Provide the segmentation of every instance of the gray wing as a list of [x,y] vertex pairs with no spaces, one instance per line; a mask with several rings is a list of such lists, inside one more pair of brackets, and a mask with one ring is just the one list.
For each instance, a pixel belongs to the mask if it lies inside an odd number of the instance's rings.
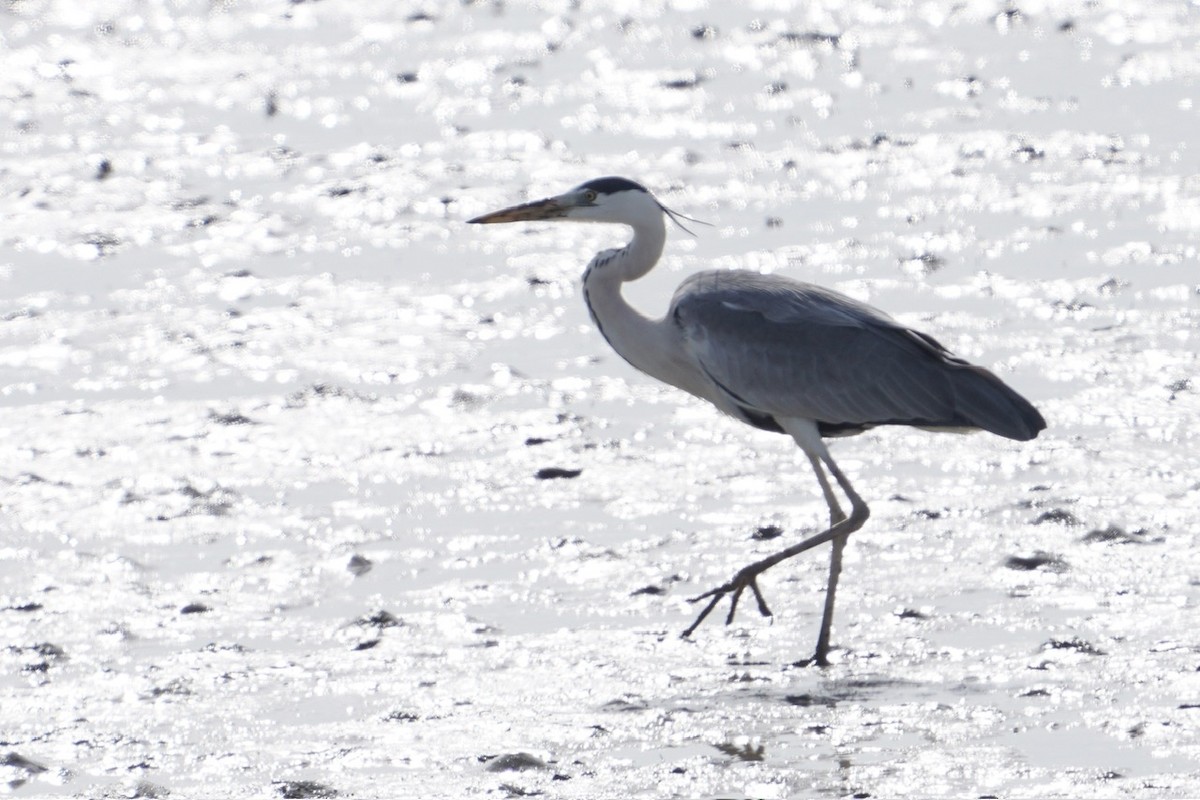
[[822,435],[846,435],[879,425],[897,424],[934,428],[981,428],[1013,439],[1031,439],[1046,425],[1034,407],[989,372],[955,357],[932,338],[902,326],[883,313],[830,290],[776,276],[739,271],[697,273],[679,286],[669,313],[682,332],[686,350],[719,392],[748,423],[770,430],[781,430],[776,418],[795,417],[815,420]]

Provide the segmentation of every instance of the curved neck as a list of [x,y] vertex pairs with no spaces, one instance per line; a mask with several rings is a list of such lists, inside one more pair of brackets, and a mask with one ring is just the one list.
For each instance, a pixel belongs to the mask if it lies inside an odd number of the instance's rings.
[[645,276],[656,265],[660,258],[665,245],[666,235],[665,219],[661,212],[656,212],[649,219],[639,220],[637,224],[631,225],[633,236],[627,245],[619,252],[623,254],[621,267],[622,281],[633,281]]
[[674,383],[670,354],[676,351],[668,341],[672,332],[664,320],[651,319],[636,311],[621,295],[621,284],[645,276],[659,260],[667,236],[663,219],[659,218],[632,225],[634,236],[623,249],[601,251],[590,263],[583,277],[583,290],[585,302],[594,321],[602,334],[616,352],[637,369],[667,382]]

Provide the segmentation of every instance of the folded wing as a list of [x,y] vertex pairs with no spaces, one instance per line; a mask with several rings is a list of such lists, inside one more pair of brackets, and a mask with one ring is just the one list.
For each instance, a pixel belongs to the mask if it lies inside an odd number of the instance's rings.
[[698,273],[683,283],[674,296],[670,316],[681,329],[688,352],[715,386],[749,423],[771,430],[780,430],[776,418],[793,417],[815,420],[822,435],[848,435],[879,425],[906,425],[937,429],[982,429],[1011,439],[1029,440],[1046,426],[1038,410],[989,371],[954,356],[931,337],[906,328],[875,309],[824,288],[770,275],[736,271]]

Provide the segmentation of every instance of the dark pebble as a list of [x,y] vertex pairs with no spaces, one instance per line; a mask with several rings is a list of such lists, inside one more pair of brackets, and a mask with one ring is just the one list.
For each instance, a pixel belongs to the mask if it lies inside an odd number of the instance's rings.
[[835,706],[837,702],[834,698],[826,696],[818,696],[806,693],[802,694],[787,695],[784,699],[788,704],[803,707],[822,706],[831,707]]
[[1094,529],[1080,538],[1083,543],[1107,543],[1111,542],[1121,544],[1146,544],[1148,540],[1143,529],[1131,533],[1116,525],[1111,525],[1106,529]]
[[277,785],[280,796],[288,800],[303,800],[307,798],[332,798],[338,795],[337,790],[315,781],[301,780],[299,781],[287,781]]
[[42,604],[34,602],[28,602],[20,605],[10,606],[8,610],[20,612],[31,612],[39,610],[43,608]]
[[697,87],[703,80],[698,76],[694,76],[690,78],[676,79],[664,81],[660,84],[663,88],[674,89],[691,89]]
[[393,711],[384,718],[386,721],[407,722],[417,721],[419,718],[417,714],[411,712],[399,711]]
[[404,625],[403,621],[398,618],[390,612],[384,610],[380,610],[369,616],[359,618],[355,623],[362,627],[372,626],[381,629],[396,627],[400,627]]
[[56,660],[60,660],[66,657],[65,651],[60,647],[52,643],[44,642],[33,646],[31,649],[37,654],[49,659]]
[[356,577],[360,577],[370,571],[373,566],[373,561],[355,553],[350,559],[347,565],[347,569]]
[[761,526],[751,535],[751,539],[757,541],[767,541],[775,539],[783,535],[785,530],[776,525],[767,525]]
[[1033,522],[1033,524],[1056,523],[1075,526],[1082,524],[1072,513],[1063,509],[1054,509],[1041,513]]
[[927,614],[914,609],[905,608],[893,614],[898,618],[905,619],[925,620],[929,618]]
[[1052,639],[1045,643],[1042,648],[1044,650],[1073,650],[1082,654],[1088,655],[1099,656],[1106,655],[1106,651],[1098,648],[1085,640],[1076,638],[1068,640],[1062,640]]
[[540,468],[534,477],[539,480],[560,479],[572,479],[577,477],[582,473],[582,469],[568,469],[555,467]]
[[[171,791],[164,787],[149,781],[142,780],[137,783],[132,793],[127,796],[135,799],[140,798],[148,798],[152,800],[169,797]],[[148,764],[143,768],[150,768]]]
[[233,426],[234,425],[242,425],[255,424],[253,420],[237,412],[231,412],[223,414],[210,411],[209,415],[209,419],[220,424]]
[[1022,571],[1031,571],[1044,568],[1046,571],[1058,573],[1069,571],[1069,564],[1060,556],[1042,551],[1038,551],[1031,556],[1009,556],[1004,563],[1006,568]]
[[520,752],[491,757],[484,757],[487,763],[486,770],[490,772],[521,771],[535,769],[545,769],[547,766],[545,762],[529,753]]

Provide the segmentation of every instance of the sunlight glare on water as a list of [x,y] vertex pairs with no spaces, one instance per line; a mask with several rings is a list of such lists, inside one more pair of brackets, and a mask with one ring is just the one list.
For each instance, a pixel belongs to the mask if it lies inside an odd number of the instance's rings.
[[[1200,793],[1200,719],[1194,639],[1197,375],[1197,35],[1194,2],[900,4],[751,2],[437,4],[18,0],[3,10],[0,157],[0,589],[0,777],[16,796],[282,796],[823,797],[827,796],[1182,797]],[[752,430],[636,372],[607,348],[578,297],[578,277],[593,251],[622,244],[624,231],[578,225],[467,226],[464,220],[611,173],[634,178],[695,223],[671,232],[660,268],[625,292],[647,315],[661,315],[677,282],[698,268],[749,269],[818,282],[875,305],[992,370],[1039,406],[1050,426],[1035,442],[881,429],[831,446],[874,514],[848,546],[829,669],[797,666],[812,651],[827,567],[818,551],[764,576],[770,620],[746,601],[730,627],[715,618],[681,641],[696,596],[747,563],[825,527],[828,512],[806,462],[786,438]]]

